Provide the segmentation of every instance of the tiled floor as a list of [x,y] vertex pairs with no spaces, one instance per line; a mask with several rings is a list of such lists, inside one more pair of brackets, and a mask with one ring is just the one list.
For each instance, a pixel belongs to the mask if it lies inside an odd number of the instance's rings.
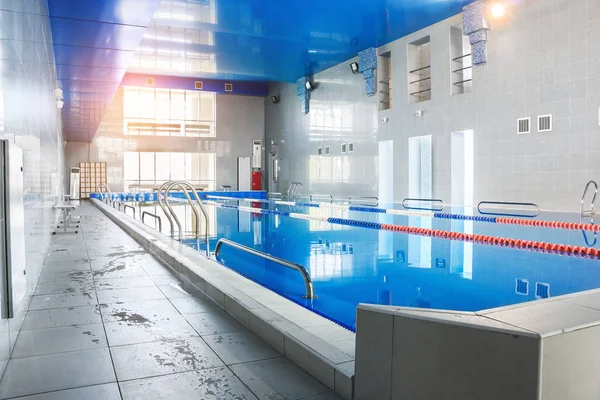
[[52,243],[26,318],[0,385],[0,399],[60,400],[167,399],[207,399],[332,400],[337,399],[327,388],[301,370],[202,295],[183,283],[92,205],[84,204],[78,209],[83,218],[80,234],[55,236]]

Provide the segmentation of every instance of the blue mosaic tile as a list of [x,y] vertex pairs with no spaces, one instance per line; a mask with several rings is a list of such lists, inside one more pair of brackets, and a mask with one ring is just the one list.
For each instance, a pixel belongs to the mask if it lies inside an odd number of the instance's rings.
[[488,31],[486,30],[481,30],[471,33],[469,36],[469,40],[471,45],[483,41],[487,41],[488,39]]
[[463,32],[465,35],[469,35],[474,32],[484,29],[489,29],[489,26],[486,20],[485,15],[485,0],[478,0],[471,4],[464,7],[463,10]]
[[473,65],[481,65],[486,63],[487,59],[487,41],[480,41],[472,45],[472,61]]
[[305,85],[306,79],[307,78],[303,77],[297,80],[297,95],[301,96],[302,95],[305,93],[306,93],[306,89]]
[[376,82],[374,77],[371,77],[366,79],[366,91],[368,96],[374,96],[376,92]]
[[367,70],[377,68],[377,53],[376,48],[370,48],[365,50],[358,53],[359,72],[363,72]]
[[375,69],[370,69],[363,71],[363,75],[365,80],[367,79],[374,78],[375,74]]

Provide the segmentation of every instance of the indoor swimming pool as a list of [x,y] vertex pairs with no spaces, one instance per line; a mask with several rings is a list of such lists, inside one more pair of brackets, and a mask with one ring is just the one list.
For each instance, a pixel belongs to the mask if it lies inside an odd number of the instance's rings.
[[[537,247],[539,242],[565,245],[561,249],[589,249],[588,244],[594,245],[595,233],[575,230],[579,215],[563,213],[542,213],[538,218],[525,220],[561,221],[555,228],[518,225],[519,219],[497,223],[496,217],[482,216],[465,209],[447,207],[435,218],[425,217],[428,211],[415,211],[413,215],[389,215],[382,212],[352,211],[326,206],[291,206],[260,199],[251,201],[209,198],[205,203],[210,219],[210,247],[213,252],[219,239],[223,238],[305,267],[313,282],[316,299],[305,299],[305,284],[298,272],[226,245],[222,246],[219,261],[225,266],[310,310],[354,331],[356,327],[356,306],[361,303],[463,311],[477,311],[568,294],[600,287],[600,265],[597,257],[560,251],[548,253]],[[191,233],[195,224],[189,204],[173,200],[175,212],[184,223],[185,237],[181,242],[203,253],[207,250],[204,237],[196,238]],[[513,248],[484,238],[512,238],[521,241],[523,248]],[[142,203],[140,211],[161,215],[160,207],[152,203]],[[452,239],[422,235],[429,231],[453,233]],[[411,233],[381,230],[382,226],[410,227]],[[169,234],[169,223],[162,217],[162,233]],[[469,235],[475,235],[475,242],[464,239]],[[470,218],[476,221],[466,221],[458,218]],[[333,217],[333,223],[323,221]]]

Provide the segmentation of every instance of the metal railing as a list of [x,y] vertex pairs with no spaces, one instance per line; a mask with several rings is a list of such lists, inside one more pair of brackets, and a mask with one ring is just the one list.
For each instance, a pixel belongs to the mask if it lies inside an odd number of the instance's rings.
[[[580,217],[589,216],[594,216],[595,212],[595,202],[598,191],[598,185],[595,181],[591,180],[586,184],[581,200],[580,207]],[[584,210],[584,201],[586,197],[588,191],[593,184],[594,188],[594,191],[589,210]]]
[[[168,186],[172,183],[172,181],[168,181],[162,185],[161,186],[158,190],[157,197],[157,201],[163,212],[167,218],[170,224],[170,236],[173,237],[175,236],[174,232],[174,228],[173,219],[171,215],[166,208],[163,202],[162,197],[162,191]],[[177,215],[172,215],[174,216],[176,220],[178,220]],[[178,226],[182,226],[181,225],[178,221]]]
[[155,214],[151,213],[147,211],[144,211],[141,216],[141,219],[142,223],[145,223],[144,218],[147,215],[154,218],[158,221],[158,227],[159,227],[158,231],[161,232],[162,232],[162,222],[161,217]]
[[[540,213],[540,208],[537,204],[533,203],[510,202],[488,201],[481,201],[477,206],[477,210],[480,214],[489,215],[511,216],[516,217],[525,217],[532,218],[537,217]],[[531,215],[524,213],[511,213],[499,212],[481,211],[481,206],[483,205],[517,206],[533,207]]]
[[328,198],[330,203],[334,203],[333,202],[334,199],[332,195],[328,194],[311,194],[310,197],[310,201],[313,201],[313,198]]
[[127,204],[123,204],[123,211],[126,215],[126,211],[128,207],[129,208],[133,210],[133,217],[135,220],[136,211],[134,207]]
[[[171,190],[175,187],[181,188],[196,217],[196,237],[200,238],[200,216],[187,190],[191,190],[200,209],[205,219],[205,239],[207,256],[210,256],[209,229],[209,219],[208,214],[200,198],[192,185],[184,181],[175,181],[177,182],[172,182],[165,188],[165,204],[169,211],[174,216],[179,229],[179,240],[182,240],[182,232],[183,232],[181,224],[179,220],[176,216],[170,204],[168,197]],[[159,193],[159,199],[161,194]]]
[[302,183],[298,182],[292,182],[289,187],[288,190],[287,195],[288,199],[291,198],[295,198],[299,197],[299,194],[302,187]]
[[[402,206],[406,209],[428,210],[433,211],[441,211],[445,208],[445,203],[440,199],[416,198],[405,198],[402,202]],[[431,203],[431,207],[421,207],[409,206],[409,202]]]
[[[101,197],[101,200],[108,204],[108,200],[112,201],[112,193],[110,189],[107,184],[103,183],[99,183],[96,188]],[[104,187],[106,190],[110,195],[105,200],[104,197],[102,194],[102,190],[100,190]]]
[[372,205],[377,206],[379,203],[378,197],[373,196],[373,197],[350,196],[348,199],[348,203],[351,205]]
[[220,263],[220,252],[221,248],[224,244],[272,262],[274,262],[286,267],[297,271],[302,275],[305,286],[305,294],[304,298],[311,299],[317,298],[314,293],[312,281],[308,272],[302,265],[290,262],[257,250],[223,238],[217,242],[215,249],[215,257]]

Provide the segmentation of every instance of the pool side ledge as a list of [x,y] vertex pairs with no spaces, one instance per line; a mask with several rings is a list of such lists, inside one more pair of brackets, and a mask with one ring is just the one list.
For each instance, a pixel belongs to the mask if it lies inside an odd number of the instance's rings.
[[533,400],[597,399],[600,394],[600,380],[596,379],[600,372],[600,289],[570,295],[477,312],[462,312],[360,304],[357,313],[355,400],[393,399],[420,400],[440,399]]
[[149,252],[156,256],[183,279],[189,282],[237,320],[287,358],[331,389],[345,400],[353,399],[354,374],[355,334],[348,330],[304,308],[221,265],[189,247],[167,237],[153,229],[96,199],[89,200]]

